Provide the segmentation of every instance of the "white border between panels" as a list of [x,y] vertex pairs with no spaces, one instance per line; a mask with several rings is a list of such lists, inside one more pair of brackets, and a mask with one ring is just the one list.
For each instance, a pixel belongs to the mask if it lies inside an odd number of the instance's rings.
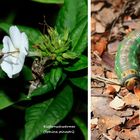
[[88,109],[88,140],[91,140],[91,129],[89,128],[91,128],[90,124],[91,118],[91,114],[90,116],[91,112],[90,114],[91,110],[91,0],[88,0],[88,107],[87,105]]

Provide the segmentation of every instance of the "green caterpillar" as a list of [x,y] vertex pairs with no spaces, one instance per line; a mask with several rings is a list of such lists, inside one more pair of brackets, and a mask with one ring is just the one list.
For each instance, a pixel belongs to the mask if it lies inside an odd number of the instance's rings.
[[140,68],[140,36],[140,32],[135,30],[136,31],[133,31],[121,41],[118,47],[118,50],[116,54],[115,63],[115,71],[122,84],[128,88],[126,89],[132,90],[136,84],[137,85],[140,81],[140,72],[139,74]]

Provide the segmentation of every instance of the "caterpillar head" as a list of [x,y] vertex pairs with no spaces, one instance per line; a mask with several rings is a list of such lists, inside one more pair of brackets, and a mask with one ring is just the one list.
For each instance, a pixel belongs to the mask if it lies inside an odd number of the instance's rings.
[[138,72],[136,70],[132,69],[129,69],[125,71],[122,73],[122,78],[124,86],[129,90],[133,90],[135,86],[140,85],[140,80],[138,79],[140,79],[138,75]]
[[140,80],[136,77],[132,77],[128,79],[124,82],[125,87],[129,90],[133,90],[135,86],[136,87],[138,85],[140,85]]

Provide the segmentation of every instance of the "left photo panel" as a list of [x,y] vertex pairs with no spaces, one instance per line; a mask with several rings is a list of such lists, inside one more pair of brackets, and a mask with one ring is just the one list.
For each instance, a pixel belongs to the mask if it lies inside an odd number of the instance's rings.
[[1,14],[0,12],[0,93],[0,140],[44,140],[48,139],[59,140],[70,140],[75,139],[84,140],[88,140],[88,0],[20,0],[22,1],[15,0],[11,1],[3,0],[0,3]]

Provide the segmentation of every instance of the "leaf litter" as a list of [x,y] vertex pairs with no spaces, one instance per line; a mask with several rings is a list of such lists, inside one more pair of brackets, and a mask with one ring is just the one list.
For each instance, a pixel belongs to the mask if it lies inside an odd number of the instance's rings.
[[136,0],[135,1],[131,0],[91,0],[91,114],[92,112],[91,121],[91,140],[140,140],[140,115],[139,117],[140,111],[140,87],[138,87],[133,91],[129,91],[119,83],[119,79],[117,77],[114,71],[115,56],[119,42],[130,32],[135,29],[138,30],[140,29],[140,1]]

